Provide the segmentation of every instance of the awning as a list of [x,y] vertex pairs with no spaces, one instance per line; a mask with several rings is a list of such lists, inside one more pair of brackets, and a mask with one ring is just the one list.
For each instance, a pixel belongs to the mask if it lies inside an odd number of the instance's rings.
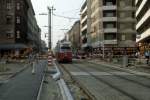
[[0,50],[4,50],[17,49],[23,49],[28,47],[24,44],[0,44]]

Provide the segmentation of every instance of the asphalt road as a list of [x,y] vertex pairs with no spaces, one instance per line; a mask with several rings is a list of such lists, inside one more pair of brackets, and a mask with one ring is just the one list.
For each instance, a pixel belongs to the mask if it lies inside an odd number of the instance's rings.
[[15,77],[10,80],[6,83],[0,86],[0,100],[36,100],[36,99],[40,85],[40,83],[42,79],[44,69],[47,63],[45,62],[47,61],[41,61],[37,64],[36,65],[35,71],[36,73],[34,75],[30,72],[32,72],[32,68],[31,65],[24,71],[19,74]]
[[150,100],[150,78],[146,78],[149,77],[150,77],[149,75],[140,74],[142,75],[133,74],[127,71],[118,69],[113,67],[110,65],[109,67],[101,64],[97,64],[85,62],[78,62],[76,61],[71,64],[63,64],[64,68],[66,68],[76,80],[90,92],[92,96],[93,96],[97,99],[95,100]]

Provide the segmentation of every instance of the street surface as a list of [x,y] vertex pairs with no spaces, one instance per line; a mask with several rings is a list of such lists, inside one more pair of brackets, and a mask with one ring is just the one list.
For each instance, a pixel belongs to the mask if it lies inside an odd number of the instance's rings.
[[31,65],[24,71],[20,73],[15,77],[10,80],[6,83],[0,86],[0,100],[36,100],[36,99],[39,89],[43,74],[44,69],[46,66],[47,62],[45,61],[41,61],[37,64],[36,65],[35,71],[36,73],[34,75],[31,73],[32,69]]
[[76,81],[82,85],[80,86],[84,86],[85,90],[89,90],[86,92],[89,92],[94,100],[96,99],[97,100],[150,100],[150,74],[142,73],[140,73],[134,74],[125,70],[120,70],[122,69],[114,68],[111,64],[110,66],[102,64],[99,63],[99,64],[82,61],[73,61],[73,63],[71,64],[62,64],[62,67],[69,72]]

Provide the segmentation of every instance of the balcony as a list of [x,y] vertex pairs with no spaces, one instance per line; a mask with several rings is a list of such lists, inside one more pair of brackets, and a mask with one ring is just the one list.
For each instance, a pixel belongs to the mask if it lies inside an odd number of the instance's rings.
[[86,20],[87,22],[87,16],[85,16],[85,17],[81,19],[81,24],[85,22]]
[[104,28],[104,33],[117,33],[117,28]]
[[127,23],[130,22],[134,22],[132,23],[136,22],[136,19],[129,17],[127,18],[118,18],[119,23],[120,22],[123,22]]
[[115,5],[105,5],[101,8],[104,10],[116,10],[117,8],[117,6]]
[[103,19],[103,23],[104,22],[117,21],[117,17],[103,17],[102,21]]
[[104,40],[104,44],[117,44],[117,39],[113,39],[115,40]]
[[87,30],[87,24],[81,28],[81,32],[85,30],[86,28]]
[[136,9],[136,7],[126,6],[127,7],[121,7],[117,9],[120,11],[135,11]]
[[83,10],[82,8],[81,14],[84,14],[87,10],[87,5]]
[[150,9],[149,9],[142,18],[137,24],[136,27],[136,29],[140,28],[140,26],[148,20],[149,17],[150,19]]
[[141,4],[137,10],[136,12],[136,16],[139,14],[145,5],[147,2],[148,4],[148,0],[143,0]]
[[136,35],[137,32],[135,30],[131,29],[121,29],[117,31],[119,32],[117,33],[135,33]]
[[141,34],[139,39],[137,39],[137,43],[138,42],[147,38],[150,37],[150,33],[149,35],[150,31],[150,28],[148,29],[144,32]]

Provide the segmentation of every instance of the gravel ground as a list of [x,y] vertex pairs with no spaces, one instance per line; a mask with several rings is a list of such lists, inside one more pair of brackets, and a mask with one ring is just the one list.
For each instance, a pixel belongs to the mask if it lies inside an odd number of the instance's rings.
[[51,78],[49,74],[47,74],[44,81],[41,95],[40,100],[62,100],[62,97],[57,83],[55,82],[57,81],[55,81]]
[[60,65],[60,68],[63,73],[63,77],[72,94],[74,98],[74,100],[91,100],[89,99],[88,98],[84,92],[80,87],[71,77],[64,69],[65,68],[61,68],[66,65],[64,63],[61,67]]

